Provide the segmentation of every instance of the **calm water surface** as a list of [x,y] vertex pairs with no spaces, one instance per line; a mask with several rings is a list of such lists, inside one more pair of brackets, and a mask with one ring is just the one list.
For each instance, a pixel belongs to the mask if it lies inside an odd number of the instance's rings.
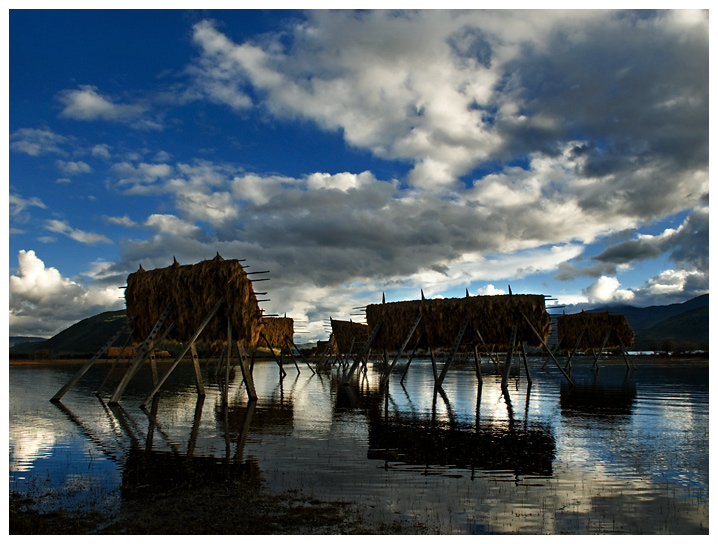
[[571,374],[576,386],[571,389],[557,369],[538,359],[531,361],[532,386],[528,387],[525,375],[512,378],[504,392],[490,362],[483,365],[484,385],[477,384],[473,363],[460,363],[450,369],[441,390],[435,395],[430,361],[415,359],[401,385],[401,362],[387,387],[379,385],[380,366],[372,364],[344,387],[337,367],[314,375],[305,367],[285,367],[288,375],[281,381],[276,363],[260,362],[253,369],[259,401],[249,403],[238,371],[230,383],[228,408],[223,407],[221,387],[208,376],[216,362],[203,363],[207,396],[198,401],[191,364],[180,364],[147,410],[138,407],[152,388],[149,369],[142,370],[126,390],[118,407],[105,404],[117,381],[113,381],[99,398],[94,394],[108,368],[96,364],[56,406],[48,401],[74,374],[80,366],[11,366],[9,373],[9,489],[33,495],[43,508],[118,508],[125,489],[151,485],[169,488],[187,479],[258,478],[270,493],[297,489],[325,500],[343,499],[359,504],[371,519],[390,522],[395,519],[418,521],[443,534],[517,533],[530,534],[574,533],[708,534],[709,415],[707,362],[650,363],[638,358],[635,370],[627,371],[623,361],[605,361],[596,374],[587,360],[576,363]]

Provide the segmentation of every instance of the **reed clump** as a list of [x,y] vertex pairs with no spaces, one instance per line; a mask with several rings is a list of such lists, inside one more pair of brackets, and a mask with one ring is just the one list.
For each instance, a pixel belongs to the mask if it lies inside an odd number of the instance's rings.
[[465,318],[470,322],[463,338],[463,345],[480,343],[475,331],[479,331],[484,341],[489,345],[504,346],[508,345],[513,325],[517,325],[517,341],[524,341],[531,346],[541,346],[540,342],[521,314],[525,315],[545,342],[548,338],[551,326],[550,315],[546,312],[544,295],[495,295],[459,298],[419,300],[377,304],[366,306],[367,327],[372,331],[380,320],[383,324],[372,346],[376,349],[398,350],[418,317],[423,316],[414,334],[413,339],[421,332],[420,348],[447,348],[452,346]]
[[351,321],[335,320],[331,319],[332,335],[336,344],[336,349],[338,353],[350,353],[350,351],[357,352],[368,338],[368,325]]
[[286,336],[293,342],[293,319],[286,317],[267,317],[262,319],[262,332],[268,341],[271,347],[276,348],[281,348],[286,346]]
[[176,261],[169,267],[147,271],[142,268],[128,276],[125,298],[128,316],[136,316],[133,340],[139,343],[145,340],[167,305],[172,303],[172,310],[167,322],[175,324],[166,341],[187,342],[216,303],[224,301],[219,310],[197,340],[212,345],[226,344],[228,319],[232,326],[232,339],[240,341],[250,348],[256,347],[262,326],[260,309],[250,280],[238,260],[225,260],[218,253],[215,258],[191,265],[181,265]]
[[634,346],[634,333],[625,316],[620,314],[611,314],[607,312],[582,312],[577,314],[561,315],[557,317],[557,336],[562,339],[562,347],[573,348],[582,332],[584,333],[578,346],[581,349],[600,348],[608,333],[608,338],[604,347],[608,349],[619,348],[622,341],[624,347],[628,348]]

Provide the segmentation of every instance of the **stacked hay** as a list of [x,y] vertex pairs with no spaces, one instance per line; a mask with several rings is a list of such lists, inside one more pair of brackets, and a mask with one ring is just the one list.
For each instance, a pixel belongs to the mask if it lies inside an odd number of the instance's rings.
[[136,355],[136,348],[132,346],[121,347],[117,347],[113,346],[108,348],[107,353],[107,358],[120,358],[133,359]]
[[332,318],[331,322],[333,334],[332,335],[335,340],[338,353],[348,354],[351,350],[356,353],[364,343],[368,337],[368,325],[349,321],[333,320]]
[[262,318],[263,327],[262,328],[262,332],[273,348],[282,348],[286,346],[285,334],[289,339],[293,341],[293,318],[282,317],[284,318]]
[[620,347],[620,341],[626,348],[634,346],[634,333],[624,316],[619,314],[610,314],[606,312],[582,312],[577,314],[561,315],[557,317],[557,329],[558,337],[563,339],[562,346],[573,349],[580,334],[584,331],[579,347],[581,349],[600,348],[607,333],[609,333],[605,348],[610,349]]
[[226,343],[228,319],[232,325],[232,339],[244,342],[247,347],[256,347],[261,329],[261,312],[250,280],[238,260],[224,260],[218,253],[215,258],[192,265],[179,265],[176,260],[173,265],[166,268],[145,271],[142,267],[136,272],[128,276],[126,292],[126,315],[136,317],[133,339],[139,343],[145,340],[168,303],[174,305],[167,323],[174,322],[174,327],[167,339],[183,343],[189,340],[212,308],[220,300],[225,301],[199,337],[197,341],[215,345]]
[[507,346],[513,325],[517,325],[517,340],[532,346],[541,346],[539,340],[521,315],[522,311],[545,342],[550,332],[550,315],[545,311],[544,295],[496,295],[446,299],[420,300],[369,305],[366,309],[368,327],[371,331],[379,321],[384,322],[372,347],[377,349],[398,350],[421,313],[422,319],[410,343],[413,345],[417,334],[421,332],[420,348],[448,348],[452,346],[464,319],[469,318],[469,325],[462,340],[466,345],[479,343],[475,330],[479,331],[487,345]]

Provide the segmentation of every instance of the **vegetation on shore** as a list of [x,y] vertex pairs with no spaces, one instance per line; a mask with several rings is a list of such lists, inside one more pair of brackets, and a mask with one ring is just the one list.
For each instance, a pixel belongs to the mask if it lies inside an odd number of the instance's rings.
[[188,486],[155,492],[150,491],[123,501],[118,513],[110,514],[99,511],[81,512],[57,511],[40,513],[32,499],[10,492],[9,534],[115,534],[119,535],[142,534],[314,534],[323,535],[376,534],[425,534],[429,532],[425,525],[396,522],[390,523],[371,523],[354,504],[341,501],[328,502],[318,500],[295,491],[289,491],[279,495],[272,495],[245,483],[229,481],[223,484],[209,484]]

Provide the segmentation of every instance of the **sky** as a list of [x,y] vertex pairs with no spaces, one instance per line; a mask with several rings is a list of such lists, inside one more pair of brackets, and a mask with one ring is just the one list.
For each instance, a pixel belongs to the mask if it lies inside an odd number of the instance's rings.
[[355,11],[221,10],[28,10],[9,10],[8,158],[9,240],[9,334],[50,337],[79,320],[104,311],[123,309],[126,276],[136,270],[196,263],[219,254],[226,259],[244,259],[249,271],[270,271],[258,286],[266,313],[294,317],[298,343],[327,338],[328,318],[363,321],[362,306],[374,303],[426,298],[516,293],[545,294],[565,312],[617,303],[644,306],[681,302],[708,292],[709,30],[708,11],[480,10]]

